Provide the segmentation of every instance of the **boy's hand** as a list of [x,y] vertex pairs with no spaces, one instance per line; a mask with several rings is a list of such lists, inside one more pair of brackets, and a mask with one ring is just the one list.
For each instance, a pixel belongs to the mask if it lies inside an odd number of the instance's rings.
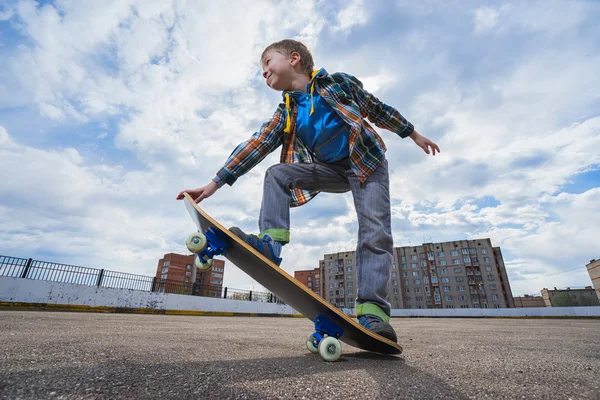
[[440,153],[441,152],[437,144],[433,142],[428,138],[421,135],[415,130],[410,136],[417,145],[423,149],[426,154],[430,154],[430,147],[433,156],[435,156],[436,152]]
[[196,203],[198,203],[214,194],[218,188],[217,184],[212,180],[208,185],[198,188],[194,189],[184,190],[179,193],[176,198],[178,200],[182,200],[184,197],[184,193],[188,193],[192,197]]

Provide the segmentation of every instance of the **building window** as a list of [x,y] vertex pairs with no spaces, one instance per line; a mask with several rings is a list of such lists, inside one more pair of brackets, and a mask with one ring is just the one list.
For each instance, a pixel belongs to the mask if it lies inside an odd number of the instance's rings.
[[315,279],[319,279],[320,278],[320,274],[315,274]]
[[162,276],[161,274],[161,279],[167,279],[168,275],[167,274],[163,274]]
[[440,274],[447,274],[448,272],[449,271],[445,268],[443,268],[439,270]]
[[490,284],[489,286],[490,290],[495,290],[497,289],[495,284]]
[[447,301],[452,301],[452,299],[453,299],[451,295],[446,295],[445,297],[444,295],[444,300]]
[[186,269],[191,269],[192,265],[191,267],[191,264],[187,264],[186,267]]
[[439,252],[438,255],[439,258],[443,258],[445,255],[446,254],[442,251],[443,252]]
[[186,271],[186,276],[190,276],[191,275],[191,271]]
[[465,287],[461,285],[458,286],[458,290],[459,292],[463,292],[465,291]]
[[492,294],[492,300],[498,300],[498,296],[496,294]]
[[488,275],[488,280],[490,281],[494,281],[495,279],[496,278],[492,275]]
[[475,248],[471,248],[470,250],[470,254],[477,254],[477,252]]
[[412,276],[418,277],[419,275],[419,271],[413,271],[412,274]]
[[442,267],[443,266],[447,265],[446,260],[440,260],[439,263]]
[[420,285],[421,283],[422,282],[418,279],[414,279],[416,280],[413,280],[413,283],[416,285]]
[[488,253],[487,249],[481,249],[481,253],[483,254],[487,254]]
[[450,279],[449,281],[449,278],[445,277],[443,278],[442,279],[442,283],[449,283]]
[[456,268],[454,268],[454,272],[457,273],[462,273],[462,268],[460,267]]
[[412,270],[413,269],[419,268],[418,267],[417,263],[412,263],[411,266]]
[[490,266],[488,266],[484,269],[488,272],[492,272],[492,267]]
[[456,282],[464,282],[464,277],[456,277]]
[[444,286],[443,289],[444,292],[450,292],[451,290],[450,286]]
[[460,260],[456,259],[453,259],[453,264],[456,265],[460,264]]
[[170,265],[170,262],[168,261],[164,261],[163,264],[164,267],[166,267]]
[[186,282],[190,282],[190,278],[185,278],[185,282],[188,283]]
[[484,257],[483,260],[484,262],[489,263],[490,262],[490,258],[488,257]]
[[163,268],[161,272],[163,273],[167,273],[169,268],[167,267],[165,268]]
[[470,257],[464,257],[464,259],[463,259],[465,263],[470,263],[471,260]]
[[463,255],[467,255],[469,254],[469,250],[465,248],[462,249],[462,253]]
[[458,251],[455,250],[451,252],[451,255],[454,256],[458,256]]
[[393,284],[394,286],[398,286],[398,281],[397,280],[393,280]]
[[417,256],[415,255],[411,255],[411,260],[417,260]]

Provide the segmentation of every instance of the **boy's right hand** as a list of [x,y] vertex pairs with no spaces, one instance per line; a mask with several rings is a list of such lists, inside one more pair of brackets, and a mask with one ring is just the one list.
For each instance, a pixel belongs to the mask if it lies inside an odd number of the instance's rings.
[[196,203],[200,203],[202,200],[207,198],[214,194],[218,189],[217,182],[211,181],[208,185],[199,188],[193,189],[184,190],[179,193],[176,198],[178,200],[182,200],[184,197],[184,193],[188,193],[192,197]]

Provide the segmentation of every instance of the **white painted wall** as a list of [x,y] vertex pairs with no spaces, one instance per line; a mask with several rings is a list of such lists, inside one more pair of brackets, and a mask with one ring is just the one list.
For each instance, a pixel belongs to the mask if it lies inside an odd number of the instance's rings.
[[[147,292],[129,289],[117,289],[7,277],[0,277],[0,302],[11,302],[61,304],[131,308],[142,308],[162,310],[225,312],[268,314],[299,314],[288,305],[183,295]],[[557,307],[482,309],[392,309],[392,317],[558,317],[600,317],[600,306],[594,307]],[[354,309],[343,309],[346,314],[354,315]]]
[[548,307],[526,308],[516,308],[482,309],[471,308],[467,309],[394,309],[391,313],[391,317],[576,317],[600,317],[600,305],[593,307]]
[[141,308],[161,310],[201,311],[220,312],[230,312],[268,314],[299,314],[288,305],[269,303],[234,300],[195,296],[150,292],[128,289],[118,289],[35,280],[9,277],[0,277],[0,301],[7,302],[40,303],[52,304],[133,308]]

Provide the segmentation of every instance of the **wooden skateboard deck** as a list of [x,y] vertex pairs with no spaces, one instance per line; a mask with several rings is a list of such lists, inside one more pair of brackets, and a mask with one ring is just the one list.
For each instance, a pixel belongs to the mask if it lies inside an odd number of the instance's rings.
[[[321,341],[323,336],[333,336],[350,345],[368,351],[387,354],[399,354],[403,351],[400,345],[370,331],[329,303],[261,254],[256,250],[221,225],[200,208],[189,195],[185,193],[184,203],[199,232],[203,233],[208,231],[207,240],[211,242],[210,238],[216,233],[215,241],[225,244],[226,250],[224,256],[264,287],[279,297],[287,304],[315,323],[315,347]],[[307,345],[312,352],[320,351],[320,345],[318,350]]]

